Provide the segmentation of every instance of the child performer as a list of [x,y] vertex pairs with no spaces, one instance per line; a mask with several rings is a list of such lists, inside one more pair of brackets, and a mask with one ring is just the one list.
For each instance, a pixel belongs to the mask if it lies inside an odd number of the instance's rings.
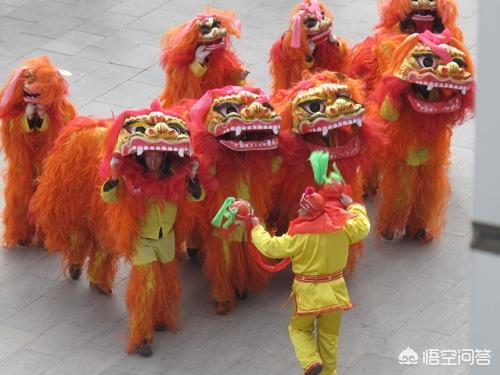
[[[370,225],[364,206],[357,204],[347,195],[343,193],[344,186],[337,182],[322,186],[319,193],[309,186],[302,195],[300,202],[299,217],[290,222],[288,233],[279,237],[273,237],[265,230],[256,217],[252,217],[252,242],[259,252],[270,258],[280,258],[291,257],[292,269],[295,275],[292,290],[294,301],[294,311],[289,322],[289,334],[297,357],[306,375],[336,375],[337,350],[341,319],[344,310],[350,310],[352,306],[343,275],[343,270],[347,264],[349,246],[364,239],[369,231]],[[317,326],[317,336],[314,335],[315,321]]]

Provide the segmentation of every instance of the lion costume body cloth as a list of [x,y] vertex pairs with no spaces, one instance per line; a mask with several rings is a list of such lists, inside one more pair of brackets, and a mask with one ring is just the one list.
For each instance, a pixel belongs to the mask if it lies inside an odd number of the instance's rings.
[[[303,70],[315,71],[326,70],[346,72],[349,66],[349,50],[347,42],[343,39],[335,36],[332,32],[332,26],[333,16],[323,4],[316,0],[305,0],[294,8],[290,21],[290,28],[273,44],[270,54],[270,70],[273,82],[272,86],[273,92],[279,89],[288,89],[302,79]],[[310,43],[314,43],[314,50],[310,51],[309,47]]]
[[[351,185],[354,200],[361,203],[363,194],[362,175],[367,173],[377,150],[382,148],[383,139],[379,130],[375,123],[365,118],[364,95],[361,82],[349,78],[343,74],[326,71],[307,76],[290,90],[281,92],[272,97],[273,104],[282,118],[282,128],[279,141],[279,150],[283,160],[277,180],[285,182],[276,191],[277,195],[275,200],[280,218],[280,231],[285,233],[288,222],[296,216],[301,195],[306,186],[315,184],[312,170],[308,160],[310,153],[315,150],[324,150],[330,155],[330,168],[335,161],[347,184]],[[361,251],[362,244],[352,246],[349,257],[347,272],[353,271],[357,258]]]
[[[47,233],[47,246],[49,250],[60,249],[66,263],[82,267],[88,257],[88,277],[90,282],[98,285],[100,290],[110,290],[117,267],[117,259],[122,256],[133,264],[126,299],[129,316],[129,338],[127,351],[131,352],[146,341],[152,341],[155,326],[164,326],[174,331],[178,330],[178,315],[180,288],[174,257],[176,242],[183,241],[183,228],[191,220],[188,214],[195,202],[188,199],[187,183],[191,169],[190,163],[192,150],[185,121],[177,114],[162,110],[157,104],[151,109],[125,111],[112,122],[83,117],[77,118],[58,138],[53,152],[46,162],[32,209],[38,216],[37,224]],[[151,150],[165,152],[165,158],[159,178],[145,172],[145,164],[142,154]],[[113,157],[120,162],[117,167],[119,178],[116,182],[103,182],[110,173],[110,161]]]
[[211,226],[210,222],[226,198],[232,196],[250,201],[258,217],[266,217],[273,204],[271,178],[279,159],[277,155],[278,136],[280,125],[280,118],[273,110],[268,98],[260,89],[228,86],[224,88],[208,91],[195,105],[190,111],[194,148],[201,161],[214,177],[217,183],[217,189],[207,193],[198,227],[203,241],[202,246],[205,258],[204,270],[211,283],[213,296],[216,303],[216,311],[220,314],[225,314],[233,308],[237,296],[241,297],[246,295],[247,291],[258,291],[266,285],[268,274],[260,268],[246,248],[248,239],[242,226],[226,237],[220,229]]
[[29,245],[34,238],[35,230],[28,216],[28,209],[30,201],[36,189],[36,178],[40,175],[43,161],[48,154],[59,132],[75,115],[76,111],[73,105],[67,98],[67,83],[57,68],[53,66],[47,57],[39,57],[25,61],[22,67],[13,73],[8,82],[0,91],[0,106],[1,138],[2,146],[7,165],[4,194],[5,198],[5,206],[3,214],[4,232],[4,243],[6,247],[13,247],[17,245]]
[[472,113],[474,100],[473,64],[469,53],[460,41],[452,37],[446,29],[442,34],[434,34],[428,31],[422,34],[414,34],[406,38],[403,43],[398,40],[393,59],[386,74],[374,94],[374,102],[370,103],[369,112],[380,118],[384,123],[388,144],[380,164],[382,179],[380,185],[381,200],[378,210],[377,233],[387,239],[395,238],[402,234],[429,242],[438,235],[442,229],[450,189],[447,174],[449,159],[450,140],[453,126],[459,124]]
[[376,28],[375,33],[353,48],[350,74],[354,77],[364,79],[368,95],[374,89],[391,61],[392,54],[396,45],[389,40],[398,35],[406,36],[415,33],[420,33],[428,30],[434,33],[441,33],[446,28],[450,30],[455,38],[463,42],[463,35],[456,23],[458,14],[456,0],[379,0],[380,21]]
[[[164,108],[168,108],[183,98],[192,99],[198,99],[208,90],[230,85],[243,85],[248,73],[232,48],[230,37],[240,37],[240,22],[235,17],[234,12],[209,9],[204,13],[198,15],[193,19],[168,31],[164,36],[162,42],[162,51],[160,63],[166,73],[166,86],[160,97],[161,103]],[[203,64],[196,60],[195,53],[199,46],[204,46],[210,53]]]

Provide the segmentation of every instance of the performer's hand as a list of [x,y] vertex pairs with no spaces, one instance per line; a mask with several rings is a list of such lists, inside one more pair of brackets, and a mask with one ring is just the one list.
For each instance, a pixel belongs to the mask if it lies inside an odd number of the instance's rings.
[[308,54],[311,56],[313,56],[314,51],[316,47],[316,45],[313,40],[308,40]]
[[243,69],[241,73],[240,78],[242,81],[246,80],[247,77],[250,72],[248,70],[244,69]]
[[346,208],[353,203],[353,199],[348,195],[343,193],[340,196],[340,200],[341,202]]
[[45,115],[45,109],[43,105],[39,104],[37,104],[36,107],[36,111],[40,119],[43,119]]
[[194,159],[192,159],[191,162],[191,168],[190,175],[190,179],[193,180],[196,178],[197,173],[200,164],[198,160]]
[[119,166],[121,163],[120,159],[116,158],[118,157],[113,156],[110,161],[110,166],[112,173],[112,177],[111,179],[115,181],[118,180],[119,176],[118,172]]
[[32,119],[34,114],[35,114],[36,110],[37,109],[35,104],[31,103],[29,103],[26,105],[25,112],[27,117],[30,121]]
[[251,216],[252,226],[253,227],[254,227],[260,224],[260,222],[258,218],[259,217],[253,216]]
[[209,56],[211,52],[205,45],[201,45],[196,49],[195,54],[195,60],[199,63],[203,65],[205,64],[205,59],[206,61],[207,56]]
[[333,32],[333,28],[331,28],[330,33],[328,39],[328,41],[331,43],[335,43],[338,47],[340,44],[338,38]]

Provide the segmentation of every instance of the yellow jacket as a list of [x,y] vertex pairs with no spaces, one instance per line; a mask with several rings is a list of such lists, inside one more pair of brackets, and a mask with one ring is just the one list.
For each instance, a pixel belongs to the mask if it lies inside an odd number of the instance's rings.
[[[140,237],[151,239],[159,239],[160,228],[164,237],[167,236],[173,235],[172,229],[175,222],[177,211],[177,206],[169,202],[164,202],[161,208],[156,200],[151,200],[147,211],[144,217],[140,219],[140,225],[141,231],[139,234]],[[117,185],[107,191],[101,190],[101,196],[103,200],[108,203],[112,203],[117,201],[117,195],[118,185]]]
[[[341,309],[346,310],[352,308],[350,299],[342,272],[347,263],[349,249],[350,245],[363,240],[369,233],[370,225],[365,209],[362,205],[352,204],[347,210],[357,215],[345,223],[342,229],[334,232],[315,234],[307,234],[285,235],[278,237],[271,236],[261,225],[257,225],[252,231],[252,242],[261,253],[270,258],[279,258],[292,257],[292,269],[296,276],[293,284],[292,291],[295,301],[296,315],[316,315],[322,313]],[[326,282],[317,279],[325,278]]]

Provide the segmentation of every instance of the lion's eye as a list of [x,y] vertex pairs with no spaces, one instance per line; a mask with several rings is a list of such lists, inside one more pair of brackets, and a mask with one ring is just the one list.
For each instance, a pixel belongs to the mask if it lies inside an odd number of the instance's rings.
[[274,110],[274,108],[270,103],[266,102],[265,102],[261,104],[263,105],[263,106],[268,109],[272,111]]
[[316,18],[310,17],[309,17],[304,20],[304,23],[307,28],[311,28],[315,27],[318,22]]
[[129,125],[130,126],[126,126],[127,131],[132,134],[132,133],[136,133],[139,132],[144,134],[146,130],[147,129],[143,126],[139,126]]
[[168,123],[167,125],[172,129],[176,130],[179,134],[189,134],[189,133],[188,129],[184,128],[178,124],[176,123]]
[[228,103],[223,103],[214,107],[214,109],[224,116],[226,117],[232,114],[238,114],[240,111],[241,107],[242,106],[235,103],[234,103],[226,102]]
[[211,31],[211,27],[209,25],[203,24],[199,26],[200,32],[201,34],[205,35],[210,33]]
[[323,100],[315,99],[300,104],[301,107],[309,113],[311,114],[324,112],[326,106]]
[[431,68],[435,69],[438,65],[438,59],[435,55],[431,54],[424,54],[422,55],[415,56],[415,57],[420,66],[424,68]]
[[454,58],[453,61],[461,68],[467,68],[467,64],[463,59],[459,58]]

